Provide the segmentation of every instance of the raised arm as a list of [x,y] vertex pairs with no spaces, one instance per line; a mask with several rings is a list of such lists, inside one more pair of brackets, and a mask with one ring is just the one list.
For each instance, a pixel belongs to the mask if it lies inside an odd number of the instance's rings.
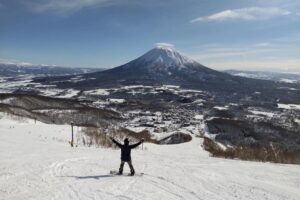
[[131,145],[128,146],[132,149],[133,148],[139,147],[138,146],[144,142],[144,139],[141,140],[141,141],[135,144]]
[[123,145],[114,139],[115,138],[110,137],[110,138],[112,141],[114,143],[119,147],[121,148],[122,146]]

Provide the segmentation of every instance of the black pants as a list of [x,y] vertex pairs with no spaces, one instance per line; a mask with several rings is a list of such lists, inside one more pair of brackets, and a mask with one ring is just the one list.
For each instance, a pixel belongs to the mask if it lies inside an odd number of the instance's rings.
[[133,167],[132,162],[131,160],[127,161],[125,161],[121,160],[120,168],[119,169],[119,173],[122,174],[123,172],[123,170],[125,162],[127,162],[130,168],[131,172],[132,175],[133,173],[134,175],[135,171]]

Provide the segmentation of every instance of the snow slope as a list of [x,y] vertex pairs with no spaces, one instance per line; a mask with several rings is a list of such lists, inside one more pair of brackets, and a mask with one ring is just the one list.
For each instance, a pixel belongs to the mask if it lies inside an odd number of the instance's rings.
[[[240,199],[255,200],[270,199],[274,200],[285,199],[293,200],[300,199],[300,166],[230,160],[209,157],[208,153],[201,149],[201,139],[195,138],[191,142],[178,145],[162,145],[144,144],[144,150],[138,149],[133,151],[133,163],[137,172],[144,172],[144,176],[112,176],[108,174],[111,169],[117,169],[119,164],[119,150],[85,147],[70,148],[67,142],[70,136],[70,126],[64,125],[48,125],[40,123],[35,124],[31,119],[20,123],[5,117],[0,118],[0,200],[33,199],[57,199],[62,200],[73,199],[160,199],[205,199],[209,200],[220,199]],[[127,165],[124,171],[129,172]]]
[[167,67],[172,66],[185,67],[185,65],[194,64],[197,62],[185,56],[180,53],[172,46],[162,44],[158,44],[156,47],[140,57],[139,59],[142,60],[144,60],[148,62],[153,62],[164,63]]

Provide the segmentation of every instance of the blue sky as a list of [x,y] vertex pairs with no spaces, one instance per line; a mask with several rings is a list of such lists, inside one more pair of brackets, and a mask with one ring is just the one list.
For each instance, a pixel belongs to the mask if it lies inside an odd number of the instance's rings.
[[81,67],[92,67],[107,68],[120,65],[137,57],[154,47],[155,43],[163,42],[172,44],[180,51],[207,66],[218,70],[227,69],[262,70],[300,72],[300,1],[293,0],[153,0],[17,0],[0,0],[0,63],[26,63]]

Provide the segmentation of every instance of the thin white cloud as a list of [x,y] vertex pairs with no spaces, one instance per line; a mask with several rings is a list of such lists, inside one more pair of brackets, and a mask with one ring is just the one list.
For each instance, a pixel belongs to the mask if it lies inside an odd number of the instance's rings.
[[214,45],[209,48],[209,45],[199,46],[199,49],[192,52],[188,53],[192,58],[200,63],[212,68],[219,70],[228,69],[253,70],[257,70],[278,71],[286,69],[289,69],[289,71],[296,71],[300,72],[300,60],[297,56],[300,51],[300,48],[296,47],[292,44],[288,44],[284,42],[277,42],[274,41],[270,42],[265,42],[250,44],[240,44],[232,45],[229,47],[225,44]]
[[299,69],[300,63],[300,59],[272,59],[274,60],[263,59],[259,60],[255,59],[248,59],[243,61],[241,60],[224,61],[220,62],[209,62],[203,63],[208,66],[218,70],[232,69],[245,70],[249,70],[268,71],[275,71],[296,72],[300,72]]
[[250,7],[248,8],[244,8],[231,10],[227,10],[212,14],[212,15],[201,17],[196,18],[190,21],[191,23],[200,22],[216,22],[231,21],[238,20],[243,21],[262,20],[266,20],[274,17],[281,16],[286,16],[291,14],[291,12],[289,11],[278,8],[273,7],[267,8],[254,7]]
[[279,50],[275,48],[259,47],[260,46],[256,47],[243,47],[225,48],[227,47],[212,48],[206,49],[202,51],[195,54],[189,54],[195,59],[201,61],[206,61],[217,60],[215,59],[221,60],[230,58],[234,58],[247,57],[261,54],[278,52]]
[[36,1],[31,3],[30,6],[32,11],[41,13],[44,12],[53,12],[59,14],[66,14],[75,12],[88,7],[102,7],[112,5],[123,2],[119,0],[39,0],[41,1]]
[[168,43],[156,43],[155,46],[158,47],[168,47],[173,48],[176,47],[172,44]]
[[200,61],[206,61],[230,59],[243,59],[252,56],[254,56],[259,53],[264,54],[274,52],[279,50],[275,49],[264,49],[262,50],[247,50],[239,52],[240,51],[224,52],[220,52],[212,53],[214,52],[209,53],[205,53],[198,55],[191,56],[196,60]]
[[258,43],[254,45],[257,47],[266,47],[271,46],[271,44],[267,42],[261,42],[263,43]]

